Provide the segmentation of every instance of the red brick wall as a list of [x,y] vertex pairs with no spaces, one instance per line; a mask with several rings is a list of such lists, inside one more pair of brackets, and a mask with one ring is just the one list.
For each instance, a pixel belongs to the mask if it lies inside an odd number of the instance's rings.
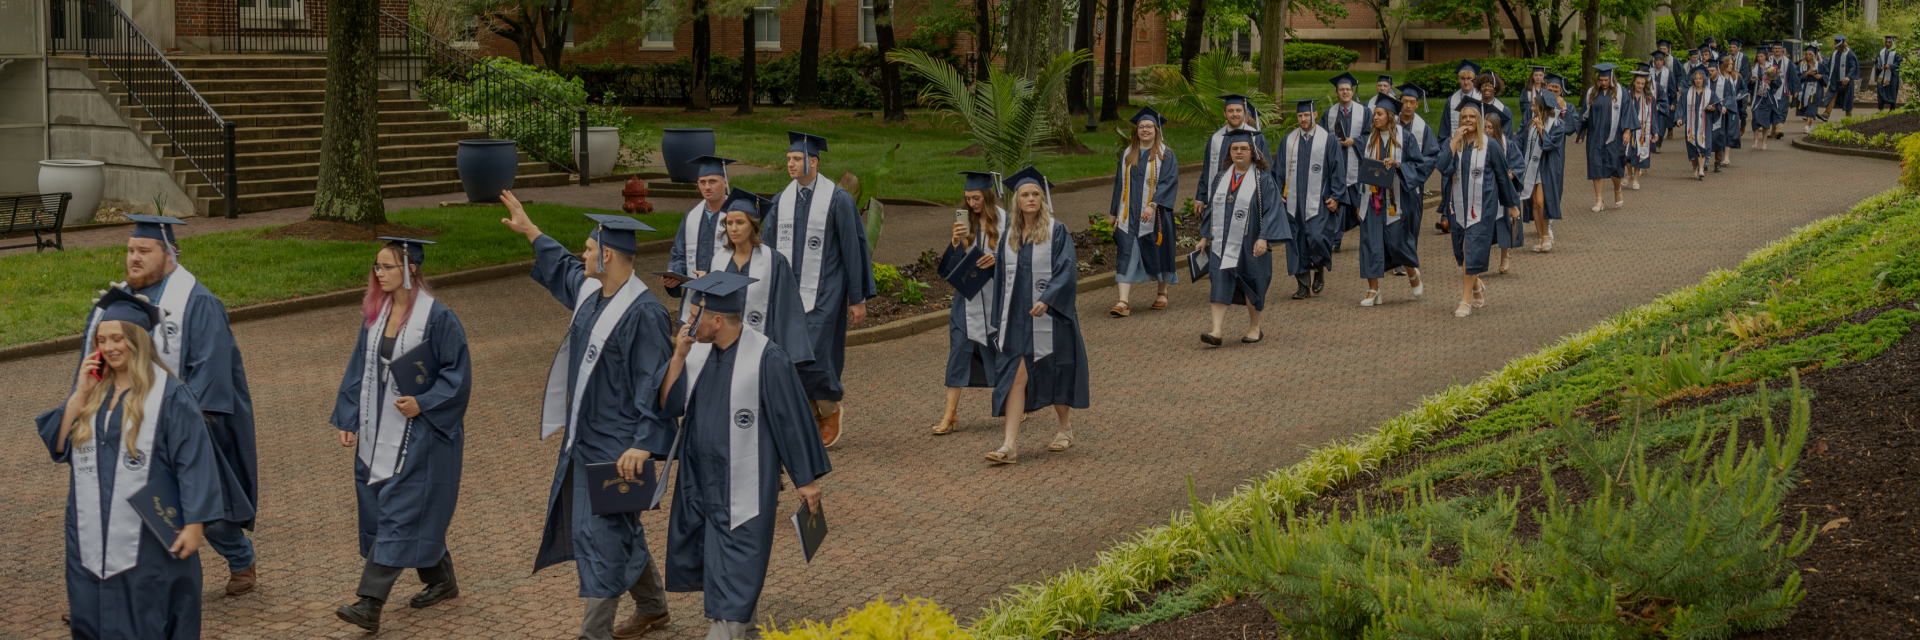
[[[175,37],[208,37],[229,35],[233,30],[238,18],[237,0],[173,0],[175,4]],[[303,8],[312,28],[296,33],[324,36],[326,20],[326,0],[304,0]],[[380,0],[380,5],[383,10],[403,20],[408,17],[408,0]]]

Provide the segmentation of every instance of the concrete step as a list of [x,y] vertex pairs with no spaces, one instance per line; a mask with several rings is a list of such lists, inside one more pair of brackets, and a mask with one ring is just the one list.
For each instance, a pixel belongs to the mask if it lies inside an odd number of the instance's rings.
[[[252,179],[243,172],[243,180],[239,185],[239,192],[243,197],[251,195],[315,190],[317,186],[317,175],[271,179]],[[457,168],[449,166],[393,171],[382,171],[379,175],[381,185],[403,185],[432,182],[459,181],[459,174]],[[551,167],[543,162],[522,162],[517,169],[516,176],[528,176],[551,172]],[[188,195],[195,197],[211,197],[219,195],[217,189],[203,182],[188,186]]]
[[170,55],[169,59],[175,67],[184,71],[189,68],[198,69],[225,68],[326,68],[326,56],[306,56],[274,54],[272,55]]
[[[314,191],[286,192],[243,195],[238,197],[238,208],[241,213],[247,213],[313,205]],[[389,198],[458,193],[464,190],[458,180],[398,185],[382,185],[382,198]],[[516,176],[514,188],[566,185],[571,176],[564,173],[544,173]],[[200,209],[210,216],[225,216],[224,199],[213,196],[197,197]]]
[[277,67],[193,68],[177,68],[183,78],[195,83],[210,80],[261,79],[324,79],[326,75],[326,67]]
[[[381,134],[376,142],[383,150],[389,146],[441,144],[450,147],[459,140],[487,138],[485,132],[460,131]],[[236,143],[236,151],[243,157],[254,154],[292,151],[319,150],[321,143],[321,137],[255,140],[241,140]]]
[[[322,125],[325,115],[319,112],[310,114],[269,114],[234,116],[225,116],[224,119],[235,123],[241,132],[254,128],[301,127]],[[419,110],[417,111],[382,111],[379,115],[379,122],[384,125],[390,123],[430,123],[451,122],[445,111],[431,110]],[[130,118],[145,130],[152,131],[158,127],[142,113]]]
[[[236,164],[244,171],[251,167],[278,166],[283,165],[316,163],[320,162],[320,154],[317,148],[309,149],[243,154],[236,159]],[[408,144],[406,145],[383,145],[379,150],[379,157],[384,160],[389,159],[448,156],[452,156],[457,149],[456,145],[442,144]]]
[[[323,89],[310,90],[266,91],[200,91],[201,97],[219,113],[224,105],[292,102],[299,103],[322,103],[327,98]],[[405,89],[383,89],[378,92],[378,100],[405,100],[410,97]],[[121,86],[114,86],[114,94],[121,94],[125,92],[125,88]]]
[[[323,114],[324,102],[309,102],[267,102],[236,104],[213,105],[215,112],[223,118],[257,115],[290,115]],[[405,99],[379,100],[377,108],[381,111],[418,111],[433,110],[425,100]],[[125,93],[116,93],[115,98],[122,104],[120,108],[123,117],[144,117],[148,114],[143,108],[126,100]],[[186,113],[190,115],[202,112],[198,107],[162,108],[155,110],[162,114]]]
[[[231,79],[188,79],[194,89],[213,103],[212,95],[232,93],[260,93],[264,92],[279,93],[298,91],[325,91],[327,81],[323,78],[303,78],[283,79],[247,77]],[[177,84],[170,79],[161,80],[139,79],[129,83],[145,91],[148,86],[154,91],[164,91]]]
[[[319,163],[305,163],[244,167],[239,172],[242,181],[283,179],[318,176]],[[457,166],[456,156],[450,154],[441,156],[426,156],[383,158],[378,161],[378,171],[385,172],[443,168],[453,168]],[[180,183],[185,185],[204,184],[205,180],[198,171],[183,167],[175,172]],[[519,156],[519,163],[532,162],[523,151]]]
[[[242,141],[320,137],[323,130],[319,122],[321,116],[315,115],[313,124],[268,126],[250,126],[237,122],[236,141]],[[469,127],[466,122],[449,120],[443,118],[439,120],[385,122],[378,123],[379,134],[421,133],[457,131],[467,131]],[[158,132],[162,130],[159,123],[151,119],[140,118],[132,120],[141,131]]]

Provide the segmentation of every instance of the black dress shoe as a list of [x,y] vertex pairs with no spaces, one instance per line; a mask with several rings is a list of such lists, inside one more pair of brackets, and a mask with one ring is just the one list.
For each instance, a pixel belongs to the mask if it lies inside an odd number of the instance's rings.
[[1323,291],[1325,282],[1325,269],[1315,270],[1312,274],[1312,278],[1311,291],[1313,295],[1318,295]]
[[1224,343],[1221,338],[1203,332],[1200,336],[1201,341],[1212,346],[1219,347]]
[[460,592],[456,579],[451,577],[443,582],[429,585],[424,588],[409,601],[409,606],[413,608],[426,608],[458,596]]
[[1305,299],[1311,296],[1311,276],[1304,274],[1295,277],[1299,288],[1291,297],[1296,300]]
[[1242,343],[1251,344],[1257,343],[1264,339],[1264,332],[1263,330],[1259,337],[1249,339],[1244,337],[1241,340]]
[[1396,268],[1390,275],[1405,277],[1403,276],[1407,276],[1407,271],[1403,268]]
[[378,633],[384,601],[370,597],[362,597],[357,603],[340,607],[336,611],[336,616],[340,619],[360,627],[371,633]]

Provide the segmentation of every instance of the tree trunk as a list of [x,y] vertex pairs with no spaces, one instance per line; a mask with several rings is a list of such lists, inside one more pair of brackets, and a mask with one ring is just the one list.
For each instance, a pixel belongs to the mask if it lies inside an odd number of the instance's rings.
[[1124,7],[1123,11],[1124,17],[1121,52],[1121,59],[1117,70],[1119,74],[1119,106],[1132,107],[1131,100],[1132,83],[1134,78],[1133,71],[1133,51],[1136,38],[1136,9],[1138,0],[1123,0]]
[[378,89],[376,77],[379,0],[334,0],[327,5],[327,47],[328,55],[320,162],[314,206],[310,219],[339,221],[370,225],[386,222],[378,171]]
[[902,122],[906,121],[898,64],[887,60],[887,56],[895,47],[892,6],[891,0],[873,0],[874,21],[878,50],[882,61],[881,69],[882,83],[881,90],[883,101],[883,122]]
[[[1036,79],[1040,72],[1064,47],[1057,29],[1064,24],[1061,19],[1062,0],[1009,0],[1006,9],[1009,19],[1005,39],[1007,43],[1006,70],[1008,74],[1031,80]],[[1055,92],[1046,98],[1048,102],[1047,118],[1053,130],[1053,139],[1046,142],[1068,145],[1077,145],[1067,108],[1064,92]]]
[[975,0],[975,50],[974,81],[983,82],[989,79],[993,56],[993,29],[990,0]]
[[1583,30],[1582,57],[1584,82],[1582,86],[1590,87],[1594,86],[1595,72],[1592,67],[1597,64],[1600,39],[1599,35],[1600,27],[1599,4],[1601,0],[1588,0],[1587,5],[1582,12]]
[[740,79],[736,115],[752,114],[757,100],[756,75],[756,66],[757,60],[755,26],[755,12],[753,7],[747,7],[744,11],[742,20],[743,48],[740,65]]
[[[1084,115],[1088,114],[1089,99],[1093,81],[1092,75],[1093,63],[1089,55],[1089,60],[1076,66],[1070,74],[1067,99],[1070,114]],[[1079,0],[1079,4],[1075,32],[1075,50],[1091,50],[1094,39],[1094,15],[1098,8],[1098,0]]]
[[824,0],[806,0],[802,36],[795,101],[795,108],[800,109],[816,107],[818,103],[819,40],[821,33],[821,18]]
[[1497,13],[1488,12],[1484,14],[1488,31],[1488,44],[1489,56],[1496,58],[1505,57],[1505,38],[1504,29]]
[[548,69],[557,72],[559,71],[567,38],[569,19],[567,12],[571,4],[561,0],[563,4],[553,5],[540,13],[544,18],[540,31],[546,39],[538,44],[543,56],[544,62]]
[[[690,54],[692,65],[692,75],[689,90],[689,102],[687,110],[696,112],[711,110],[711,100],[709,85],[712,46],[710,18],[707,14],[707,0],[692,0],[691,9],[696,17],[693,22],[693,41]],[[747,33],[745,39],[751,42],[753,34]]]
[[[1181,73],[1188,81],[1193,81],[1192,61],[1198,55],[1204,35],[1204,22],[1206,18],[1207,0],[1189,0],[1183,37],[1180,64]],[[1265,39],[1263,31],[1263,47]]]
[[1260,27],[1262,42],[1262,54],[1258,65],[1259,91],[1272,97],[1284,106],[1283,94],[1280,90],[1283,85],[1284,63],[1284,38],[1287,21],[1288,2],[1280,0],[1267,1],[1261,17]]
[[[1678,32],[1687,49],[1692,49],[1697,47],[1697,42],[1694,35],[1694,16],[1691,14],[1675,15],[1675,25]],[[1685,54],[1683,53],[1678,57],[1685,58]]]
[[1120,0],[1107,0],[1105,9],[1106,21],[1103,62],[1102,104],[1100,120],[1107,121],[1118,119],[1119,96],[1118,91],[1117,68],[1119,63],[1120,15]]
[[1546,35],[1541,18],[1540,10],[1536,10],[1531,13],[1531,20],[1532,24],[1534,45],[1533,50],[1539,52],[1538,55],[1542,57],[1552,55],[1552,51],[1548,46]]
[[1630,25],[1626,41],[1623,47],[1623,54],[1632,57],[1639,58],[1654,50],[1657,45],[1655,33],[1655,18],[1651,10],[1643,19]]
[[1498,0],[1499,5],[1507,19],[1515,29],[1517,33],[1522,55],[1529,58],[1537,57],[1530,41],[1527,37],[1523,27],[1524,23],[1519,19],[1511,3],[1507,0]]

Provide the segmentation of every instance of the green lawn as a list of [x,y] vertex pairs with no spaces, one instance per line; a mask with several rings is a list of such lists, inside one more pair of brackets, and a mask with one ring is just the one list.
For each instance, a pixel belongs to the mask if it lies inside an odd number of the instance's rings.
[[[259,239],[273,228],[261,228],[182,238],[182,262],[230,308],[363,286],[376,244],[357,242]],[[82,332],[89,303],[108,282],[124,280],[124,247],[109,246],[0,257],[0,300],[8,301],[0,311],[0,326],[8,327],[0,346],[9,346]],[[411,208],[388,214],[392,223],[440,231],[437,245],[428,250],[425,273],[435,274],[531,259],[533,255],[525,240],[498,222],[505,210],[495,207]],[[529,204],[527,213],[543,230],[576,251],[593,225],[582,213],[621,213],[555,205]],[[672,237],[682,216],[671,212],[638,217],[659,231],[641,236],[641,241]]]

